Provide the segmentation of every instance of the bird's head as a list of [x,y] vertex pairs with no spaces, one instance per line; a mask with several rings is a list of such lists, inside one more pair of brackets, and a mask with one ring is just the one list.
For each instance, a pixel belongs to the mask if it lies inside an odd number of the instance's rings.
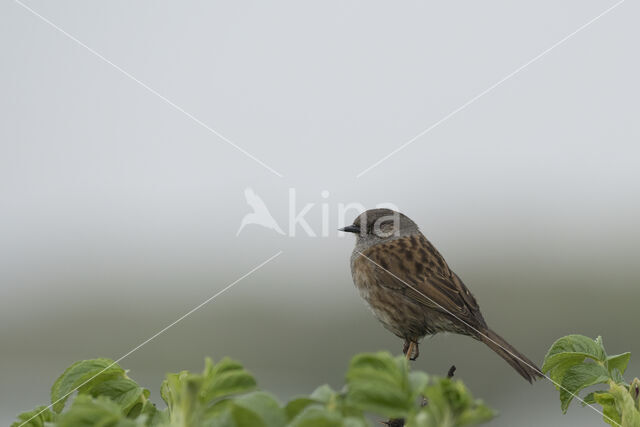
[[398,237],[411,234],[418,232],[418,226],[409,218],[403,214],[390,209],[379,208],[368,210],[359,215],[352,224],[340,229],[340,231],[354,233],[357,237],[357,245],[363,244],[367,246],[392,240]]

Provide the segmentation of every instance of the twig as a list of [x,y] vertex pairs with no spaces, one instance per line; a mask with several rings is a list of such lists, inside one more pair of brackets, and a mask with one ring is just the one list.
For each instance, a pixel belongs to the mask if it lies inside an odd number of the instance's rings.
[[449,369],[447,374],[447,378],[449,378],[449,379],[453,377],[456,370],[457,369],[455,365],[452,365]]

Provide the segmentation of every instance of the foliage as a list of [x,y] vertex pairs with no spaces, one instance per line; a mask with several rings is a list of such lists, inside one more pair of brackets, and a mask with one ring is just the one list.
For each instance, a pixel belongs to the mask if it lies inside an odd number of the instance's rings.
[[601,337],[593,339],[580,335],[570,335],[559,339],[553,344],[546,355],[542,369],[553,381],[560,394],[561,408],[565,414],[574,397],[585,388],[600,384],[608,386],[608,390],[600,390],[589,393],[582,400],[584,405],[599,404],[602,408],[603,418],[605,422],[615,427],[640,427],[640,413],[638,409],[638,396],[640,392],[640,381],[637,377],[629,384],[625,382],[623,376],[630,358],[630,352],[609,356],[606,352]]
[[[149,391],[135,383],[119,365],[108,359],[85,360],[74,363],[55,381],[51,393],[52,406],[42,406],[20,415],[12,427],[81,427],[85,426],[126,427],[361,427],[370,425],[367,415],[396,419],[396,423],[419,427],[458,427],[474,425],[491,419],[494,415],[492,410],[473,398],[462,382],[446,378],[430,377],[421,372],[410,372],[407,361],[402,357],[392,357],[389,353],[359,354],[352,359],[346,375],[347,383],[343,390],[337,391],[326,385],[320,386],[311,395],[295,397],[283,406],[271,393],[257,390],[255,378],[239,363],[226,358],[216,364],[206,358],[204,372],[197,374],[186,371],[167,375],[161,386],[161,395],[168,408],[159,410],[149,399]],[[70,405],[66,401],[77,392]]]

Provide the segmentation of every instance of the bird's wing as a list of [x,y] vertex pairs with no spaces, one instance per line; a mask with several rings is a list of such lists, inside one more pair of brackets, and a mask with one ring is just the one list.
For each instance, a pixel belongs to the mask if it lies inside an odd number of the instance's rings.
[[[362,268],[368,268],[376,280],[377,284],[397,291],[409,298],[427,307],[452,315],[466,321],[473,321],[474,325],[479,320],[484,323],[476,300],[464,284],[454,272],[450,270],[446,262],[442,256],[422,234],[399,238],[386,243],[376,245],[362,252],[360,257],[355,261]],[[370,264],[365,267],[364,263]]]

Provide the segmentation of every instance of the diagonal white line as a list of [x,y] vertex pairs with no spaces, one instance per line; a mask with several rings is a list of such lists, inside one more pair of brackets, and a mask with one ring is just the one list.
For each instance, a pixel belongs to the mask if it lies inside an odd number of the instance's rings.
[[546,49],[510,73],[443,117],[439,120],[410,139],[376,162],[359,173],[356,177],[359,178],[388,159],[440,125],[473,103],[499,86],[519,73],[533,63],[537,61],[550,52],[616,8],[622,4],[626,0],[620,0],[612,6],[608,8],[604,11],[563,38]]
[[94,55],[114,68],[121,73],[164,101],[172,107],[185,115],[196,123],[215,135],[222,140],[230,145],[274,174],[281,178],[284,176],[259,159],[251,154],[243,148],[239,146],[228,138],[199,119],[169,99],[122,68],[66,31],[19,0],[13,1],[70,39],[87,50]]
[[18,426],[21,427],[28,423],[43,412],[47,410],[60,401],[64,399],[84,385],[133,353],[190,315],[244,279],[283,253],[283,251],[278,251],[278,252],[249,271],[206,300],[190,310],[186,313],[132,349],[120,357],[101,371],[96,374],[57,400],[53,402],[48,406]]
[[[380,265],[370,258],[359,251],[357,253],[366,259],[401,282],[425,298],[450,315],[464,324],[477,333],[481,335],[501,348],[515,358],[524,364],[537,371],[538,371],[538,368],[528,363],[505,347],[471,325],[434,300],[423,293],[410,284],[393,273]],[[604,413],[594,406],[586,402],[579,396],[575,393],[572,393],[567,389],[555,381],[545,374],[539,371],[541,375],[552,383],[557,387],[565,391],[585,405],[588,406],[605,418],[610,420],[620,427],[622,426],[604,414]]]

